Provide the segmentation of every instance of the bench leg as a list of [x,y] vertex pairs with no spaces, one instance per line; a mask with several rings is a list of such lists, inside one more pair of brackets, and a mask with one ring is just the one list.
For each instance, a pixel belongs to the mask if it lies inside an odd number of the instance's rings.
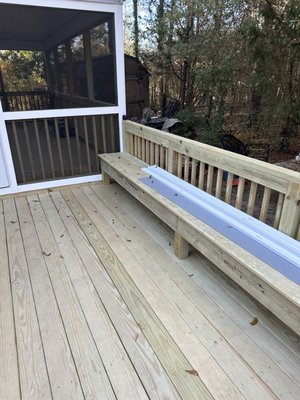
[[180,258],[178,259],[183,259],[189,256],[189,244],[179,233],[175,232],[174,239],[174,250],[176,257]]
[[111,177],[104,171],[102,171],[102,184],[107,185],[109,185],[111,182]]

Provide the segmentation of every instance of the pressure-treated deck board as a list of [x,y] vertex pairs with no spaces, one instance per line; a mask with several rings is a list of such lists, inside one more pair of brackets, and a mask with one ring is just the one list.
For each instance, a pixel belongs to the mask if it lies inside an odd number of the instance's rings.
[[52,393],[54,398],[63,400],[67,398],[78,399],[83,399],[83,394],[71,352],[69,346],[68,339],[57,303],[55,294],[53,291],[45,260],[47,256],[43,255],[43,250],[40,244],[26,197],[18,197],[16,200],[16,206],[21,224],[21,229],[28,266],[39,324],[44,350]]
[[[249,368],[241,361],[239,357],[226,341],[220,340],[220,334],[191,302],[191,301],[182,289],[182,281],[174,280],[174,276],[179,270],[178,266],[159,248],[153,240],[138,224],[132,225],[132,219],[126,214],[122,208],[122,204],[118,205],[110,197],[101,192],[99,197],[94,195],[98,190],[91,191],[89,187],[83,189],[98,210],[102,210],[101,214],[115,231],[125,244],[127,240],[130,240],[128,246],[133,255],[138,259],[143,267],[145,275],[145,279],[151,279],[161,290],[169,301],[174,303],[177,313],[188,325],[204,347],[208,350],[239,389],[239,391],[234,392],[235,395],[242,398],[243,390],[245,397],[254,399],[261,398],[269,398],[270,392]],[[234,399],[233,393],[227,392],[225,392],[225,385],[222,381],[223,394]],[[188,283],[190,285],[190,279],[186,274],[182,274]],[[229,381],[227,384],[227,391],[232,383]],[[218,384],[214,384],[214,389],[218,390]],[[230,357],[232,362],[227,362]],[[104,208],[112,208],[108,211]],[[114,214],[110,211],[114,210]]]
[[[78,241],[73,242],[49,195],[47,194],[41,194],[39,198],[60,251],[82,308],[101,357],[117,398],[122,399],[143,400],[148,398],[146,393],[124,350],[110,320],[96,291],[88,275],[84,265],[75,248],[79,245]],[[120,370],[123,371],[120,375]]]
[[98,351],[91,333],[86,323],[85,317],[67,272],[64,260],[51,231],[49,224],[38,197],[34,195],[29,195],[28,199],[35,226],[39,237],[51,281],[67,332],[70,346],[81,384],[83,393],[86,398],[93,398],[102,397],[106,399],[116,399],[116,398],[102,362],[101,356]]
[[[184,321],[177,308],[172,306],[172,300],[168,299],[160,288],[158,284],[149,277],[144,265],[150,261],[138,255],[138,249],[130,254],[124,243],[127,243],[130,248],[133,244],[133,240],[128,232],[115,232],[111,231],[112,235],[117,239],[108,241],[123,264],[130,276],[134,277],[134,282],[144,294],[150,305],[175,340],[178,346],[199,374],[209,389],[216,398],[228,397],[229,398],[244,398],[236,386],[214,359],[211,354],[190,328]],[[101,230],[108,232],[110,228],[106,227],[107,222],[102,217],[102,212],[100,221],[99,216],[99,211],[95,216],[90,208],[89,216],[94,220],[98,219],[96,226],[101,226]],[[84,204],[83,195],[76,190],[76,198],[80,199],[80,203]],[[105,215],[105,206],[97,208],[98,212],[101,208]],[[117,222],[117,216],[113,221],[114,226]],[[123,236],[124,244],[119,237],[119,236]],[[153,262],[151,267],[155,268]],[[141,243],[143,243],[142,236]]]
[[0,201],[0,395],[1,399],[6,400],[14,399],[16,400],[20,399],[19,374],[17,359],[17,353],[15,337],[14,316],[13,309],[12,296],[10,286],[10,280],[9,265],[6,241],[3,206],[2,201]]
[[[42,382],[41,377],[45,377],[43,389],[50,386],[50,399],[93,398],[86,394],[101,383],[94,381],[102,376],[87,367],[91,359],[103,364],[105,388],[112,386],[112,392],[96,394],[95,399],[130,399],[172,400],[200,398],[203,391],[215,399],[300,399],[300,338],[293,334],[229,279],[194,250],[187,260],[177,260],[170,245],[172,240],[171,231],[156,217],[115,183],[109,186],[90,184],[81,187],[39,192],[35,195],[22,195],[4,200],[4,215],[0,214],[0,300],[0,327],[1,331],[0,354],[0,399],[17,399],[44,398],[33,391],[31,397],[25,391],[26,376],[33,374],[33,382]],[[41,361],[38,371],[22,359],[22,353],[26,354],[24,343],[20,343],[20,326],[32,339],[28,357]],[[21,302],[15,293],[25,289],[26,301]],[[24,274],[17,279],[10,271],[20,271]],[[255,315],[259,322],[253,327],[250,323]],[[174,366],[173,361],[177,358],[180,362]],[[4,366],[9,366],[9,371],[4,370]],[[199,376],[193,375],[197,369]]]
[[[94,250],[83,233],[75,218],[72,214],[61,194],[57,192],[52,192],[51,196],[55,205],[60,211],[60,215],[68,231],[72,238],[76,243],[77,249],[97,292],[102,300],[104,306],[107,311],[117,333],[121,339],[122,343],[150,398],[154,400],[163,399],[179,399],[179,395],[169,379],[145,337],[141,328],[134,319],[129,309],[102,265],[99,261],[98,257]],[[128,374],[128,379],[132,379],[130,373],[131,369],[126,370],[120,363],[118,369],[122,369],[122,380]],[[116,349],[108,349],[113,352]],[[118,373],[116,379],[120,379]]]
[[122,188],[117,185],[113,185],[110,189],[109,195],[117,197],[116,201],[119,202],[126,211],[135,218],[138,216],[143,220],[142,226],[149,231],[153,238],[160,247],[163,247],[168,254],[181,265],[193,265],[196,269],[198,261],[204,263],[204,269],[207,270],[205,266],[206,264],[210,266],[209,270],[216,270],[216,276],[221,277],[221,282],[227,284],[228,288],[233,287],[233,293],[236,293],[237,298],[242,298],[242,303],[245,308],[249,309],[251,314],[256,310],[262,316],[261,321],[269,328],[270,334],[278,337],[284,344],[289,346],[295,353],[299,355],[299,336],[293,332],[288,328],[277,320],[273,315],[265,312],[263,307],[252,300],[254,299],[237,285],[226,275],[220,271],[203,256],[196,251],[197,256],[192,255],[189,259],[181,260],[174,256],[174,252],[170,247],[173,240],[173,231],[163,222],[152,213],[147,210],[137,199],[135,199]]
[[[212,397],[197,372],[193,373],[187,372],[195,370],[188,360],[182,353],[168,331],[151,308],[140,290],[136,285],[128,272],[124,267],[125,255],[122,258],[122,263],[111,248],[113,242],[117,240],[119,246],[121,243],[108,226],[95,226],[95,218],[99,217],[98,213],[94,213],[95,209],[91,206],[81,197],[85,210],[77,210],[81,206],[70,191],[62,193],[69,204],[71,210],[76,211],[76,217],[83,230],[86,234],[104,265],[111,278],[129,307],[135,318],[141,325],[145,335],[167,372],[179,393],[185,399],[199,399],[199,396],[204,399],[211,399]],[[127,259],[125,263],[129,264],[133,261]],[[103,219],[96,221],[103,224]],[[105,229],[105,240],[102,235]],[[73,191],[79,196],[78,190]]]
[[[174,261],[156,244],[150,235],[146,233],[137,220],[134,226],[132,226],[132,218],[124,210],[127,196],[122,197],[122,203],[114,199],[113,193],[105,193],[94,186],[93,192],[87,186],[84,190],[99,210],[102,209],[102,214],[119,236],[124,239],[130,238],[129,247],[134,255],[142,260],[145,270],[162,289],[175,303],[182,316],[193,330],[202,340],[237,385],[244,391],[247,398],[262,398],[266,392],[270,395],[269,390],[258,380],[259,375],[278,396],[290,394],[291,399],[299,393],[300,378],[297,372],[300,368],[300,360],[296,358],[288,358],[290,353],[287,348],[281,347],[277,340],[270,342],[277,345],[278,353],[274,354],[275,361],[269,355],[270,350],[269,335],[265,330],[258,327],[258,335],[250,335],[256,329],[249,324],[253,316],[239,313],[240,304],[231,304],[233,311],[230,318],[226,313],[226,309],[218,297],[216,303],[188,277]],[[260,342],[267,345],[266,352],[256,344],[262,335],[264,337]],[[239,356],[242,352],[247,365],[240,363]],[[219,285],[210,284],[215,288],[216,293],[221,292]],[[98,194],[97,200],[93,199],[92,192]],[[220,332],[227,342],[220,341]],[[234,313],[239,315],[236,323]],[[110,212],[105,211],[105,206],[110,208]],[[101,207],[101,199],[106,205]],[[196,271],[198,266],[192,263],[195,268]],[[144,222],[143,216],[140,223]],[[208,262],[206,267],[210,268]],[[253,371],[249,370],[250,365]],[[232,347],[228,346],[227,341]]]
[[21,399],[51,399],[51,393],[45,361],[42,342],[35,308],[30,279],[28,273],[27,263],[24,251],[17,212],[16,211],[14,199],[4,200],[5,226],[6,226],[8,254],[10,267],[11,286],[14,308],[16,336],[20,379]]
[[[193,294],[193,302],[197,303],[215,320],[219,330],[222,334],[227,327],[222,325],[224,318],[227,314],[229,332],[237,324],[248,337],[248,343],[250,339],[257,344],[256,349],[253,355],[247,347],[243,347],[239,336],[233,336],[233,342],[238,337],[240,342],[240,348],[239,352],[245,360],[252,357],[252,367],[266,379],[265,374],[273,381],[273,365],[280,375],[280,368],[284,377],[286,373],[299,387],[300,383],[300,357],[300,340],[297,335],[284,326],[258,304],[227,277],[218,270],[208,261],[196,251],[189,259],[179,260],[175,257],[171,246],[172,234],[155,216],[117,185],[112,185],[109,191],[103,196],[96,187],[94,191],[101,196],[104,201],[111,197],[111,208],[118,207],[120,217],[125,224],[124,213],[134,217],[131,225],[136,232],[139,226],[151,236],[156,243],[157,249],[151,248],[145,238],[141,239],[143,244],[156,259],[160,259],[164,270],[169,264],[162,261],[160,253],[162,249],[175,262],[185,270],[184,275],[190,275],[212,299],[218,304],[224,314],[217,318],[215,312],[212,308],[206,309],[207,303],[203,303],[201,294],[193,284],[185,284],[186,292],[189,296]],[[171,277],[183,285],[182,274],[172,273],[172,269],[167,268]],[[286,387],[280,379],[276,384],[279,390],[285,390]],[[255,327],[250,324],[255,315],[259,318],[259,322]],[[298,388],[292,383],[297,394]],[[113,227],[117,223],[115,219]],[[269,386],[273,387],[271,381]],[[266,363],[262,363],[264,359]]]

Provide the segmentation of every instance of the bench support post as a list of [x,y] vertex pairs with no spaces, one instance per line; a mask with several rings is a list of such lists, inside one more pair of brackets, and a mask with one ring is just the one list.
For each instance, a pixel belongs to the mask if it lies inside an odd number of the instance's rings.
[[111,182],[111,178],[106,172],[102,170],[102,184],[107,185],[109,185]]
[[177,232],[175,232],[174,239],[174,250],[176,257],[180,258],[178,259],[183,259],[188,257],[189,253],[189,243]]

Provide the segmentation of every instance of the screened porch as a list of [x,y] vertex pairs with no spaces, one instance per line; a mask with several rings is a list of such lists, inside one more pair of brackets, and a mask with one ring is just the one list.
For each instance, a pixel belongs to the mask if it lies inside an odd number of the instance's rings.
[[116,6],[101,5],[101,9],[113,11],[85,11],[73,9],[30,6],[0,3],[0,95],[5,127],[1,131],[6,130],[8,148],[2,150],[13,165],[17,185],[57,180],[67,178],[96,175],[100,173],[97,153],[119,151],[120,102],[118,96],[115,14]]

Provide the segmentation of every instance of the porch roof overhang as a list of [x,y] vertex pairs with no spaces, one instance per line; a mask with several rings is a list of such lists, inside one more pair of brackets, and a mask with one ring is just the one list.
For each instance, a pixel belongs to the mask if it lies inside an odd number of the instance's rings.
[[6,4],[0,3],[0,50],[21,50],[44,51],[56,45],[61,43],[68,38],[76,36],[85,30],[102,22],[107,19],[109,13],[104,13],[42,7],[37,7]]

